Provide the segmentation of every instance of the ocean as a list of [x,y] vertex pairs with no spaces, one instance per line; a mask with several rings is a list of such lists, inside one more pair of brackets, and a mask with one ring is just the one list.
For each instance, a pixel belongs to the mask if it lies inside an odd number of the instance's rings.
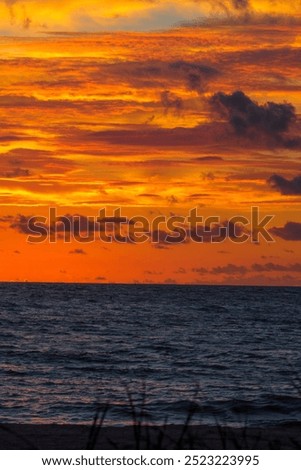
[[250,287],[151,285],[97,285],[73,284],[1,283],[0,288],[0,315],[1,329],[0,352],[0,423],[32,423],[91,424],[97,406],[101,409],[109,405],[104,424],[120,426],[132,423],[131,400],[138,414],[143,408],[145,424],[181,424],[191,414],[192,424],[244,426],[262,426],[301,421],[301,288],[281,287]]

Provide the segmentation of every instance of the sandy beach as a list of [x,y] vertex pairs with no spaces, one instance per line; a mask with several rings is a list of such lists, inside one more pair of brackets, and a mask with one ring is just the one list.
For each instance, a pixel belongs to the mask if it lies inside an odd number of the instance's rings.
[[170,425],[165,428],[145,426],[135,430],[133,426],[121,427],[105,427],[101,428],[98,435],[91,436],[91,427],[83,425],[47,425],[13,424],[0,425],[0,450],[23,449],[62,450],[101,449],[118,449],[122,450],[133,449],[200,449],[207,450],[226,449],[230,450],[243,449],[273,449],[277,450],[301,448],[301,423],[293,423],[263,429],[257,428],[235,428],[225,427],[189,426],[185,431],[182,426]]

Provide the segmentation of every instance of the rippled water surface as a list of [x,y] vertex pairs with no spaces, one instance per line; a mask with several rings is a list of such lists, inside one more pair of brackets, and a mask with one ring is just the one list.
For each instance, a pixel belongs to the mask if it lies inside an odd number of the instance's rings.
[[1,373],[0,422],[90,423],[95,410],[95,404],[111,404],[106,422],[121,425],[132,421],[127,389],[132,393],[135,404],[139,409],[145,387],[145,414],[148,422],[162,423],[166,417],[169,423],[182,423],[193,403],[195,411],[194,421],[210,424],[268,424],[279,422],[301,420],[301,331],[300,288],[117,285],[27,284],[0,284],[0,314],[1,334],[0,347]]

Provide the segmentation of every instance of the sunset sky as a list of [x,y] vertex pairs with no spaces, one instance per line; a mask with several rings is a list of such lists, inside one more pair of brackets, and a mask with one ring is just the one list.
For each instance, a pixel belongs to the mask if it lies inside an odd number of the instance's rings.
[[[72,0],[0,0],[0,124],[0,227],[1,247],[0,281],[190,283],[208,284],[301,285],[301,119],[301,2],[230,0],[221,2],[201,0],[130,0],[126,1]],[[121,208],[123,217],[144,216],[150,221],[157,216],[186,216],[194,207],[202,217],[218,216],[223,226],[233,216],[250,217],[251,206],[259,207],[261,219],[266,215],[274,216],[268,227],[275,241],[269,243],[261,238],[258,243],[236,243],[233,237],[221,243],[165,243],[162,238],[168,227],[160,226],[159,242],[131,243],[107,243],[97,240],[88,243],[64,242],[57,224],[58,242],[28,243],[28,220],[32,217],[48,216],[49,208],[55,208],[59,217],[80,216],[84,227],[87,216],[97,216],[100,209],[106,208],[106,216],[113,216],[115,208]],[[251,227],[239,228],[250,234]]]

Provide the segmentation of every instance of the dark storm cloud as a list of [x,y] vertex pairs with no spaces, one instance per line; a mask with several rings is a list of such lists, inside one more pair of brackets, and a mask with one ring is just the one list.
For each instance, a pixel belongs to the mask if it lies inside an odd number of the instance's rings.
[[277,190],[283,195],[301,195],[301,175],[295,177],[291,180],[289,180],[284,177],[280,175],[275,174],[270,177],[268,181],[272,187],[273,188]]
[[270,232],[276,236],[283,239],[287,241],[301,241],[301,223],[295,222],[287,222],[284,227],[274,227],[270,229]]
[[222,117],[227,118],[230,124],[238,135],[247,135],[255,131],[258,134],[264,134],[277,139],[285,132],[289,130],[290,125],[296,120],[295,108],[291,104],[287,103],[280,104],[272,102],[268,102],[264,105],[260,105],[251,99],[241,91],[237,91],[228,95],[222,92],[217,93],[211,97],[210,102],[213,109]]

